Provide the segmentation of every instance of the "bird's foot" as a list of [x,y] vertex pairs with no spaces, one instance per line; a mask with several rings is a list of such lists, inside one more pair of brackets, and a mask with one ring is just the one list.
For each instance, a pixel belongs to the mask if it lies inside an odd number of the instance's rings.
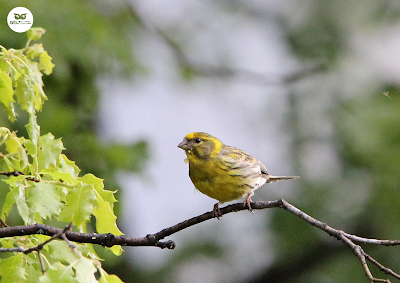
[[213,210],[213,216],[217,218],[219,221],[221,216],[222,218],[222,214],[220,210],[219,205],[220,203],[219,202],[215,204]]
[[252,202],[251,198],[253,194],[251,193],[249,193],[246,198],[246,199],[243,204],[245,208],[247,205],[248,210],[253,213],[254,213],[252,208],[251,206],[251,202]]

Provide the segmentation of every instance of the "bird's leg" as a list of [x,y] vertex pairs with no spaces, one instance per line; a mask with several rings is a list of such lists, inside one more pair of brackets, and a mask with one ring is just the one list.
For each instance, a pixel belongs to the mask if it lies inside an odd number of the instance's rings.
[[213,213],[214,217],[216,217],[219,221],[221,216],[222,218],[222,214],[219,207],[220,206],[218,205],[223,203],[219,202],[215,204],[213,209]]
[[249,194],[248,192],[246,199],[243,204],[244,204],[245,208],[247,206],[249,211],[253,212],[253,210],[251,206],[251,202],[252,202],[251,198],[254,194],[254,192],[250,192]]

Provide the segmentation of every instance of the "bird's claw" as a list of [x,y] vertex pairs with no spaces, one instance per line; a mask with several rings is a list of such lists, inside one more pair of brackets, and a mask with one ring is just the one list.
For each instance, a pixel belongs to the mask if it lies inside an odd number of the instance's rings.
[[252,200],[251,199],[252,194],[248,194],[246,198],[246,199],[243,204],[245,208],[247,205],[248,210],[253,213],[254,213],[252,208],[251,205]]
[[219,221],[221,216],[222,218],[222,214],[219,207],[219,203],[217,203],[214,205],[213,212],[213,216],[217,218]]

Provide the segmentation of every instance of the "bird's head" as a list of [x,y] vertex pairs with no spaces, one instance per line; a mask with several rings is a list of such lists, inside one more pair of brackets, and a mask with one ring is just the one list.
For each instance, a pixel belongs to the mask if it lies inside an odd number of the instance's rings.
[[220,140],[206,133],[202,132],[194,132],[185,136],[184,140],[177,146],[182,149],[186,152],[190,162],[190,157],[196,157],[201,159],[205,159],[212,158],[220,151],[223,145]]

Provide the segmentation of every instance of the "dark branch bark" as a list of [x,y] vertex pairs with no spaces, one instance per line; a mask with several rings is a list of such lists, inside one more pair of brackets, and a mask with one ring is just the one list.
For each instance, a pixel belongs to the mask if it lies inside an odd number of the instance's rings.
[[[42,224],[8,227],[0,228],[0,238],[40,234],[51,236],[51,241],[55,238],[60,238],[64,240],[73,248],[73,244],[69,242],[90,243],[110,247],[114,245],[131,246],[153,246],[162,248],[175,249],[175,244],[173,240],[161,241],[165,238],[182,230],[210,219],[215,218],[214,213],[211,211],[184,221],[155,233],[139,238],[134,238],[123,236],[116,236],[111,234],[82,233],[67,231],[68,229],[62,229]],[[370,282],[391,282],[387,279],[378,279],[373,276],[369,269],[367,262],[374,264],[384,272],[400,280],[400,275],[394,272],[390,269],[382,265],[370,256],[358,245],[354,242],[359,242],[365,244],[375,244],[389,246],[400,245],[400,240],[382,240],[365,238],[349,234],[343,231],[335,229],[303,212],[294,206],[282,199],[281,200],[262,202],[263,201],[252,202],[251,206],[253,210],[272,208],[282,208],[304,220],[308,223],[324,231],[328,234],[344,243],[351,248],[354,253],[359,259],[364,270]],[[220,209],[222,215],[229,213],[248,209],[243,203],[236,203]],[[6,249],[0,248],[0,252],[28,252],[19,248],[15,249]],[[37,246],[39,251],[49,240]]]
[[[150,234],[144,237],[136,238],[121,236],[116,236],[112,234],[82,233],[69,231],[65,232],[65,235],[68,240],[81,243],[90,243],[110,247],[114,245],[131,246],[153,246],[171,249],[175,248],[175,244],[172,240],[161,242],[160,240],[184,229],[210,219],[214,218],[213,212],[211,211],[189,219],[170,227],[164,229],[154,234]],[[43,224],[35,224],[33,225],[16,226],[0,228],[0,238],[8,237],[23,236],[37,234],[52,236],[62,233],[63,229]],[[247,210],[242,203],[237,203],[221,208],[222,215],[236,211]],[[252,209],[261,209],[279,206],[280,201],[272,201],[268,202],[258,202],[252,203]],[[0,252],[5,250],[0,248]]]

